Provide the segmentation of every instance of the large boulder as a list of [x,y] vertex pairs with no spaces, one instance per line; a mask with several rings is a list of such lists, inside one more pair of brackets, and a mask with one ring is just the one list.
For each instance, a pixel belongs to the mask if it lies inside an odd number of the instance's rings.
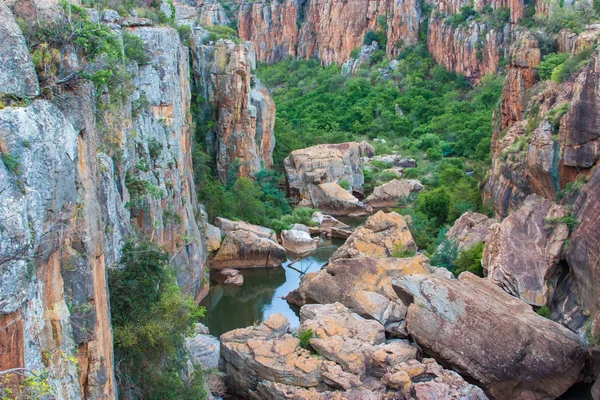
[[451,229],[447,232],[446,237],[457,245],[459,251],[468,250],[475,245],[482,242],[485,242],[489,227],[495,222],[492,219],[480,213],[467,212],[457,219]]
[[223,241],[217,253],[211,262],[211,268],[215,269],[236,268],[255,268],[276,267],[282,265],[286,258],[286,253],[284,248],[277,243],[267,238],[258,236],[256,233],[244,230],[237,230],[228,234]]
[[11,11],[4,2],[0,2],[0,36],[2,39],[0,42],[0,94],[14,95],[18,97],[35,96],[39,93],[39,86],[35,68],[31,60],[28,48],[22,33]]
[[293,151],[284,161],[284,164],[290,196],[299,201],[306,200],[315,205],[314,192],[322,183],[338,183],[345,180],[350,186],[350,193],[363,194],[364,176],[362,170],[362,163],[360,158],[361,148],[357,142],[337,144],[326,144]]
[[431,275],[405,275],[394,280],[394,288],[408,308],[406,319],[407,330],[425,352],[446,363],[463,376],[478,382],[494,399],[553,399],[558,397],[577,381],[586,359],[586,353],[575,334],[557,323],[536,314],[528,304],[506,293],[500,288],[487,280],[466,272],[457,279]]
[[332,216],[318,212],[314,212],[311,218],[311,221],[316,224],[321,228],[332,228],[347,229],[351,227],[344,223],[343,223]]
[[287,250],[294,253],[299,254],[304,254],[313,251],[317,249],[317,243],[318,239],[313,239],[308,231],[305,231],[292,229],[290,230],[283,230],[281,233],[281,238],[282,246]]
[[312,206],[324,212],[334,215],[365,215],[367,212],[367,207],[348,191],[336,183],[323,183],[313,188],[312,195]]
[[567,215],[567,211],[562,207],[550,201],[535,195],[529,195],[520,208],[500,223],[495,224],[490,227],[486,239],[486,244],[482,260],[482,264],[488,275],[488,279],[502,287],[507,292],[520,298],[530,304],[538,306],[545,306],[552,298],[560,272],[559,263],[564,243],[568,237],[569,231],[568,225],[562,222]]
[[396,207],[399,199],[406,198],[413,193],[417,193],[425,188],[419,181],[411,179],[407,180],[399,180],[395,179],[375,188],[372,194],[365,199],[364,203],[373,207],[377,207],[381,208],[386,207]]
[[426,274],[430,272],[429,261],[426,257],[421,255],[411,258],[398,259],[390,258],[376,258],[366,257],[350,259],[340,259],[332,261],[325,269],[305,275],[298,289],[288,295],[288,301],[293,302],[298,305],[317,303],[326,304],[340,302],[361,316],[373,319],[381,323],[390,334],[399,337],[406,337],[406,332],[404,328],[404,320],[406,308],[392,289],[391,285],[394,278],[408,274]]
[[269,239],[273,241],[277,241],[277,236],[274,230],[259,225],[255,225],[242,221],[234,221],[221,217],[216,218],[216,223],[220,230],[221,230],[221,234],[226,235],[234,231],[241,230],[251,232],[257,235],[257,236]]
[[204,375],[206,386],[210,392],[219,395],[224,394],[225,389],[223,380],[219,373],[214,371],[218,371],[220,356],[220,343],[218,338],[210,335],[207,328],[201,324],[197,324],[193,335],[185,338],[184,346],[186,358],[186,371],[187,378],[192,378],[192,373],[197,368],[201,368],[210,371]]
[[332,255],[331,260],[343,258],[352,258],[368,256],[371,257],[391,257],[396,250],[405,251],[416,251],[417,248],[406,222],[402,216],[394,212],[386,213],[379,211],[367,219],[364,225],[356,229],[343,245]]

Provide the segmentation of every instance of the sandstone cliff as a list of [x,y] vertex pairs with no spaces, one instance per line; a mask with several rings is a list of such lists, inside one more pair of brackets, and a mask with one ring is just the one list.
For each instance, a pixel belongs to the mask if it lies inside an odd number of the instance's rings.
[[255,66],[255,56],[249,43],[235,43],[229,40],[221,39],[211,44],[203,44],[205,35],[202,31],[195,31],[192,55],[194,79],[197,95],[203,99],[201,106],[205,119],[213,121],[213,126],[209,127],[206,139],[208,152],[215,158],[218,176],[222,183],[226,181],[234,164],[239,163],[238,176],[249,176],[264,168],[271,168],[273,164],[272,154],[275,144],[274,134],[275,106],[266,88],[251,74]]
[[[0,326],[1,369],[22,368],[31,371],[47,371],[49,385],[57,399],[106,399],[115,397],[112,345],[106,276],[107,269],[114,268],[126,236],[135,231],[142,231],[168,249],[176,268],[178,282],[185,292],[200,300],[206,293],[206,256],[202,210],[196,201],[191,162],[189,57],[173,28],[129,26],[129,31],[142,39],[150,63],[140,66],[133,64],[128,66],[133,79],[121,107],[110,107],[110,93],[102,93],[98,102],[92,86],[82,81],[71,82],[54,101],[34,99],[25,106],[10,106],[0,110],[0,149],[3,161],[0,165],[0,181],[4,182],[0,195]],[[14,26],[12,15],[0,4],[2,26]],[[140,182],[153,193],[132,189]],[[0,90],[6,87],[4,74],[0,74]],[[30,75],[31,67],[13,69]],[[166,219],[165,209],[179,217]],[[78,60],[71,58],[69,68],[77,67]]]
[[417,43],[421,12],[419,3],[414,0],[408,0],[400,2],[391,0],[379,0],[375,1],[361,0],[342,1],[334,0],[323,1],[311,0],[306,1],[286,0],[285,1],[269,2],[262,1],[241,3],[238,14],[240,38],[254,42],[258,61],[272,63],[289,57],[308,58],[318,57],[325,65],[333,63],[341,64],[350,58],[352,50],[362,47],[367,32],[383,30],[387,40],[386,51],[389,56],[395,56],[403,45]]

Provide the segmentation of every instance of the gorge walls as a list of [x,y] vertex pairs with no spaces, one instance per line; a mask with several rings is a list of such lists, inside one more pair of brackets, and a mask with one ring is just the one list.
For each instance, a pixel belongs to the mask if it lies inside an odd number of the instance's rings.
[[421,9],[419,3],[415,0],[398,1],[392,0],[371,1],[363,0],[339,1],[322,1],[310,0],[306,1],[286,0],[282,2],[241,2],[238,14],[239,33],[241,38],[253,42],[258,61],[272,63],[290,57],[307,59],[317,57],[326,65],[333,63],[341,64],[348,60],[353,50],[362,46],[368,32],[382,31],[387,40],[386,53],[390,56],[395,56],[403,45],[417,43]]
[[[0,193],[0,341],[2,369],[22,368],[27,371],[47,371],[47,383],[58,399],[106,399],[115,397],[112,344],[106,275],[108,269],[116,267],[124,241],[132,235],[145,235],[167,248],[181,289],[199,301],[207,293],[205,229],[205,213],[196,200],[191,159],[192,146],[190,105],[189,56],[175,29],[164,27],[140,26],[115,27],[118,33],[126,30],[142,40],[148,61],[141,66],[131,62],[127,67],[132,78],[123,89],[124,98],[108,90],[97,93],[92,85],[76,79],[60,90],[60,95],[46,99],[25,97],[37,93],[35,71],[11,11],[0,3],[1,26],[9,28],[13,51],[24,56],[2,64],[0,71],[2,94],[18,95],[19,101],[13,100],[0,110],[0,179],[3,183]],[[79,69],[83,60],[71,58],[60,66],[61,73]],[[21,378],[15,374],[6,384],[18,386]]]

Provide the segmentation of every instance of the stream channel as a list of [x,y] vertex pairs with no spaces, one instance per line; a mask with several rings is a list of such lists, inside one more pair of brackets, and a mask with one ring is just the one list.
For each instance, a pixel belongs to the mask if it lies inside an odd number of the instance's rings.
[[[289,264],[295,261],[299,257],[293,254],[288,254],[288,260],[279,268],[240,269],[241,273],[244,277],[244,284],[240,287],[220,284],[211,281],[211,286],[209,294],[201,304],[207,308],[207,314],[202,323],[207,326],[211,334],[217,337],[226,332],[235,329],[249,326],[261,322],[271,315],[277,313],[282,313],[289,319],[292,328],[299,325],[298,310],[289,305],[283,297],[293,290],[299,287],[303,274],[320,270],[334,252],[343,244],[344,240],[320,238],[317,250],[301,260],[296,262],[290,268]],[[340,217],[339,220],[349,225],[353,229],[363,224],[366,218],[360,218]]]

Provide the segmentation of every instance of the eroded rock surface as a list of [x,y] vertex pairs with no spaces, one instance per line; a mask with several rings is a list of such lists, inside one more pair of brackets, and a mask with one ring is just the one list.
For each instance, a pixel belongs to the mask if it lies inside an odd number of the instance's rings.
[[394,212],[387,213],[380,211],[367,219],[364,225],[356,229],[344,244],[332,255],[331,261],[342,258],[373,257],[392,257],[395,251],[404,252],[416,251],[416,246],[404,217]]
[[286,258],[286,254],[285,249],[276,242],[264,237],[259,236],[251,231],[241,230],[237,230],[227,234],[222,243],[217,253],[211,261],[211,268],[215,269],[232,268],[255,268],[276,267],[282,265]]
[[486,240],[486,245],[482,260],[482,264],[487,273],[489,280],[497,284],[509,293],[535,306],[544,306],[551,301],[559,275],[560,269],[558,265],[563,249],[563,245],[569,234],[569,230],[566,224],[561,221],[568,215],[566,210],[550,201],[531,194],[520,208],[500,223],[495,224],[490,227]]
[[318,239],[313,239],[307,229],[306,231],[294,229],[293,228],[289,230],[281,230],[281,236],[282,246],[287,250],[297,254],[304,254],[313,251],[317,249],[317,243]]
[[557,398],[576,382],[586,357],[585,352],[576,335],[559,324],[537,315],[528,304],[506,293],[502,289],[483,278],[464,271],[457,280],[438,276],[406,275],[395,280],[394,286],[400,298],[409,305],[406,317],[407,330],[427,354],[431,354],[447,363],[456,371],[472,379],[496,399]]
[[490,227],[494,222],[492,219],[482,214],[473,212],[467,212],[457,219],[451,229],[447,232],[446,237],[456,244],[459,251],[467,250],[477,244],[485,241]]
[[358,216],[366,215],[368,209],[366,205],[359,200],[347,190],[341,187],[338,183],[333,182],[331,183],[323,183],[313,188],[311,194],[311,206],[327,213],[338,216],[351,215]]

